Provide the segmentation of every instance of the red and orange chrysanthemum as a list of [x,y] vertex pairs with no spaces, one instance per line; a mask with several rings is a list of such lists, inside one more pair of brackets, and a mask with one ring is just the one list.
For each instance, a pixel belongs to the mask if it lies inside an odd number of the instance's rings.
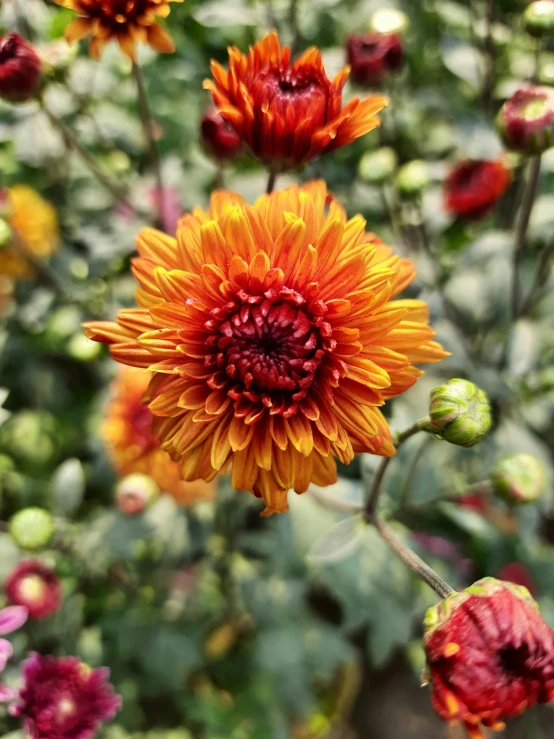
[[106,415],[102,430],[111,460],[117,470],[122,476],[138,473],[147,475],[153,479],[162,491],[168,493],[180,504],[185,506],[193,504],[201,500],[209,500],[215,497],[215,484],[202,481],[187,482],[182,479],[179,465],[172,461],[166,452],[160,448],[160,440],[154,436],[151,429],[153,416],[147,405],[143,404],[142,397],[149,384],[149,376],[140,370],[125,367],[118,375],[113,384],[111,401],[106,410]]
[[264,498],[267,513],[287,511],[287,490],[303,493],[311,482],[325,486],[336,480],[335,457],[348,464],[356,452],[394,455],[391,432],[378,406],[412,386],[422,372],[412,365],[436,362],[446,356],[428,325],[427,304],[417,300],[391,300],[414,279],[414,267],[366,231],[362,216],[348,220],[343,208],[330,198],[322,181],[260,197],[252,207],[239,196],[229,192],[214,192],[208,213],[198,209],[181,219],[175,239],[152,229],[143,230],[138,239],[139,256],[132,267],[140,286],[136,296],[140,308],[120,311],[117,322],[93,322],[85,325],[88,337],[109,344],[113,357],[122,363],[148,369],[153,375],[144,398],[155,417],[152,429],[172,458],[180,463],[184,480],[209,480],[232,466],[232,485]]
[[157,22],[158,18],[166,18],[170,12],[169,2],[183,2],[183,0],[54,0],[57,4],[75,11],[80,16],[70,23],[66,30],[66,38],[69,43],[91,36],[90,53],[94,59],[98,59],[105,45],[115,39],[125,54],[134,60],[136,56],[136,43],[147,43],[160,53],[172,53],[176,49],[170,36]]
[[376,114],[389,104],[383,95],[374,95],[362,101],[355,97],[343,107],[342,102],[342,91],[350,73],[350,67],[345,67],[331,82],[327,77],[319,49],[312,47],[291,64],[291,48],[281,46],[276,32],[272,32],[252,47],[246,56],[235,47],[229,48],[229,68],[227,72],[216,60],[211,63],[213,79],[204,81],[204,87],[211,91],[214,102],[223,118],[231,124],[254,155],[275,171],[281,171],[298,166],[324,153],[347,145],[380,125],[380,120]]

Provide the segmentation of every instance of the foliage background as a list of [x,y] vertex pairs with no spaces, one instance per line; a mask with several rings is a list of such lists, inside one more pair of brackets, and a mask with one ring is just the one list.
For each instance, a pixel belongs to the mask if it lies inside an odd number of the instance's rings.
[[[72,299],[64,300],[48,284],[19,284],[14,302],[0,324],[0,382],[5,398],[0,418],[0,509],[2,521],[29,504],[46,507],[57,516],[56,546],[42,554],[64,578],[63,612],[18,634],[16,644],[20,656],[31,648],[58,654],[80,654],[90,665],[108,665],[125,707],[103,739],[256,739],[457,736],[432,716],[428,695],[415,689],[423,662],[419,623],[435,597],[397,562],[374,533],[352,540],[349,517],[363,499],[376,460],[356,459],[332,490],[290,498],[290,515],[259,519],[259,502],[221,482],[218,501],[182,510],[166,495],[141,517],[125,518],[113,505],[115,481],[98,431],[115,363],[81,334],[80,323],[91,316],[111,315],[133,301],[134,283],[128,271],[134,236],[144,223],[122,211],[70,150],[34,102],[14,108],[0,103],[0,184],[29,183],[56,205],[63,229],[63,248],[49,263]],[[452,585],[461,586],[517,560],[525,564],[545,617],[554,627],[554,525],[550,494],[536,506],[515,511],[492,501],[480,513],[455,503],[423,504],[443,493],[451,495],[486,477],[493,462],[508,452],[528,451],[542,459],[551,480],[554,433],[553,299],[547,283],[541,303],[511,331],[508,369],[497,371],[503,341],[507,340],[514,195],[518,178],[496,214],[475,225],[459,223],[443,210],[441,184],[452,162],[461,156],[493,158],[502,150],[482,101],[483,80],[487,73],[485,3],[430,0],[421,3],[338,0],[298,0],[297,14],[302,47],[315,43],[323,49],[329,76],[344,64],[344,38],[366,25],[376,8],[397,6],[410,16],[404,72],[390,84],[392,101],[381,130],[277,183],[323,177],[350,214],[362,212],[373,231],[417,263],[419,278],[410,293],[430,302],[434,326],[452,357],[427,373],[413,390],[387,406],[393,428],[401,429],[426,413],[429,390],[452,376],[468,377],[487,391],[494,406],[494,430],[474,451],[420,438],[403,447],[386,480],[384,507],[409,528],[449,539],[452,547],[406,533]],[[290,0],[191,0],[173,7],[167,25],[177,44],[176,54],[165,57],[143,47],[140,56],[159,130],[164,183],[177,191],[183,210],[206,204],[218,172],[199,144],[199,123],[209,99],[201,88],[212,57],[224,62],[228,43],[244,48],[276,23],[290,40]],[[99,65],[88,57],[85,45],[68,50],[62,37],[71,13],[42,0],[2,2],[0,28],[28,32],[53,64],[46,101],[115,177],[130,183],[133,197],[143,202],[153,184],[129,64],[116,47],[109,47]],[[498,0],[492,29],[495,43],[494,109],[533,73],[534,44],[519,28],[523,1]],[[392,182],[383,190],[364,181],[358,172],[362,154],[383,144],[394,147],[400,162],[426,159],[432,181],[415,205],[399,201]],[[541,188],[533,213],[525,269],[527,277],[554,230],[554,152],[544,155]],[[225,185],[251,200],[264,191],[267,174],[245,157],[225,169]],[[508,735],[538,739],[552,731],[551,711],[546,707],[513,724]],[[23,556],[7,532],[0,533],[0,582]],[[541,83],[554,81],[554,52],[545,50],[540,69]],[[0,712],[0,733],[19,738],[15,721]],[[321,536],[343,519],[332,540]]]

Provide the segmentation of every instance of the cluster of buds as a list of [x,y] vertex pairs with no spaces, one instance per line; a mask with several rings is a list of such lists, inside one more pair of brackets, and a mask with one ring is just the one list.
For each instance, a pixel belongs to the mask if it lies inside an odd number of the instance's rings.
[[13,32],[4,37],[0,37],[0,97],[10,102],[23,102],[33,97],[39,88],[41,77],[41,61],[33,47],[18,35]]

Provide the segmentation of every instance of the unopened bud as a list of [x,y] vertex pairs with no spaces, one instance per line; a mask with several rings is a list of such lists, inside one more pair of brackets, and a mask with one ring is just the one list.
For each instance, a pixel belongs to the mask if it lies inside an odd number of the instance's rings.
[[34,96],[39,86],[41,75],[41,62],[32,45],[15,33],[9,33],[5,38],[0,37],[0,96],[10,102],[23,102]]
[[428,166],[423,160],[415,160],[402,166],[397,175],[396,182],[396,186],[399,193],[406,198],[414,198],[420,195],[430,181]]
[[546,478],[543,466],[537,458],[527,453],[519,453],[505,457],[498,461],[491,471],[491,479],[495,494],[509,503],[522,505],[535,502],[543,493],[546,488]]
[[518,90],[502,107],[497,118],[497,128],[506,146],[514,150],[530,155],[539,155],[554,145],[554,88],[543,86],[533,86]]
[[12,518],[10,522],[10,531],[13,538],[18,545],[23,548],[29,550],[38,550],[47,547],[51,540],[54,534],[54,522],[50,513],[42,508],[34,507],[30,507],[19,511]]
[[429,430],[450,443],[464,447],[471,447],[478,443],[491,428],[491,411],[487,395],[473,383],[463,379],[455,378],[431,391],[429,412],[430,420]]
[[394,149],[387,147],[383,147],[377,150],[366,152],[362,157],[359,163],[358,172],[360,177],[364,182],[377,185],[381,184],[391,177],[397,166],[397,157]]
[[145,474],[135,473],[127,476],[118,483],[115,494],[116,498],[116,504],[120,511],[126,515],[132,516],[141,514],[156,500],[160,493],[159,487],[153,479]]
[[554,35],[554,3],[550,0],[537,0],[529,5],[523,13],[523,25],[526,31],[531,35],[537,38],[542,38]]

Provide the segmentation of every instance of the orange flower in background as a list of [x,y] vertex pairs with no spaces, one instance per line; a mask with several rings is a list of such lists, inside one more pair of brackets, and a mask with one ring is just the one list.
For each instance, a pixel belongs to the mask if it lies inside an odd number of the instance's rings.
[[[12,233],[4,247],[0,247],[0,275],[17,279],[32,278],[34,271],[31,263],[33,259],[45,259],[58,250],[60,243],[60,235],[57,215],[54,207],[33,189],[25,185],[16,185],[0,191],[0,209]],[[24,258],[27,251],[29,259]]]
[[91,36],[90,53],[94,59],[98,59],[105,45],[115,39],[125,54],[133,60],[136,56],[136,42],[148,44],[160,53],[172,53],[176,50],[170,35],[157,23],[157,18],[166,18],[170,12],[169,2],[183,2],[183,0],[54,0],[57,4],[75,11],[80,15],[66,29],[66,38],[69,43]]
[[172,458],[180,463],[184,480],[210,480],[232,465],[232,485],[264,498],[267,513],[287,511],[287,490],[303,493],[311,482],[324,486],[336,481],[335,457],[348,464],[358,451],[389,456],[395,452],[389,427],[378,406],[412,386],[422,373],[413,364],[436,362],[447,356],[429,329],[427,304],[416,300],[391,300],[415,278],[413,264],[396,256],[372,234],[367,234],[362,216],[348,220],[344,209],[329,197],[322,181],[263,196],[251,207],[239,196],[229,192],[214,192],[208,213],[198,209],[181,219],[176,239],[149,228],[142,231],[138,239],[139,256],[134,262],[134,273],[141,286],[136,295],[140,308],[120,311],[117,322],[94,322],[84,325],[89,338],[109,344],[113,357],[122,363],[151,370],[152,378],[145,399],[155,417],[152,429]]
[[324,153],[347,145],[380,125],[380,120],[376,114],[389,104],[383,95],[374,95],[363,101],[356,97],[342,107],[342,91],[351,70],[346,66],[331,82],[327,77],[319,49],[312,47],[291,64],[291,48],[281,47],[276,31],[266,36],[244,56],[235,46],[229,49],[229,71],[213,60],[211,64],[213,79],[204,81],[204,87],[210,91],[222,117],[230,123],[255,156],[277,172],[298,166]]
[[160,447],[160,442],[152,433],[151,429],[153,416],[147,406],[142,403],[142,397],[149,384],[149,376],[141,371],[130,368],[123,368],[113,384],[113,397],[107,408],[102,434],[107,444],[110,457],[117,471],[123,476],[135,473],[145,474],[152,478],[163,492],[167,492],[181,505],[190,505],[201,500],[209,500],[215,497],[215,484],[201,481],[187,482],[182,480],[179,467]]

